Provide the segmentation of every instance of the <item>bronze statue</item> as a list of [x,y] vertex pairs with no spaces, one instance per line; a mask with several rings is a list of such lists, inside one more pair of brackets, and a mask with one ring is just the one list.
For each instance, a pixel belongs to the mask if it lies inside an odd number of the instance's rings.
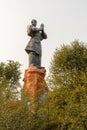
[[36,27],[37,23],[37,22],[34,18],[31,22],[31,26],[30,24],[27,28],[27,32],[28,36],[30,36],[31,37],[29,42],[28,43],[28,44],[25,49],[26,53],[27,52],[29,56],[29,66],[33,65],[34,66],[39,67],[37,68],[41,68],[41,57],[42,53],[41,42],[42,40],[47,38],[47,36],[45,32],[44,31],[44,24],[41,24],[40,28],[38,28]]

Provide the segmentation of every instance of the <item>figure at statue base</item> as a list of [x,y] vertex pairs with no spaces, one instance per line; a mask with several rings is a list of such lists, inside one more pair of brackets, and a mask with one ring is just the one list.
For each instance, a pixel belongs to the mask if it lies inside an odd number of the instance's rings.
[[39,68],[40,69],[41,68],[42,70],[41,63],[41,59],[42,53],[41,42],[42,40],[47,38],[47,36],[45,32],[44,31],[44,24],[41,24],[40,28],[38,28],[36,27],[37,23],[37,22],[34,18],[31,22],[31,25],[28,25],[27,28],[27,32],[28,36],[30,36],[31,37],[29,42],[28,43],[28,44],[25,49],[25,50],[29,56],[29,66],[35,66]]

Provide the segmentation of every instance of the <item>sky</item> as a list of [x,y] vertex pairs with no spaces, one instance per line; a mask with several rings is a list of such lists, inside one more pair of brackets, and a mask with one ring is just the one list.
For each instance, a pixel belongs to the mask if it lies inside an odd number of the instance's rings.
[[[30,37],[28,36],[27,35],[27,25],[30,25],[32,19],[36,19],[38,24],[37,23],[38,28],[42,22],[45,26],[45,33],[46,31],[48,37],[47,39],[42,41],[42,64],[46,69],[48,75],[49,71],[50,63],[54,53],[56,47],[60,48],[62,44],[69,44],[76,39],[83,42],[87,43],[87,0],[0,0],[0,62],[8,62],[6,61],[11,60],[17,61],[22,65],[21,69],[23,74],[26,68],[28,68],[28,56],[24,49],[29,41]],[[23,79],[23,75],[22,73],[22,77]]]

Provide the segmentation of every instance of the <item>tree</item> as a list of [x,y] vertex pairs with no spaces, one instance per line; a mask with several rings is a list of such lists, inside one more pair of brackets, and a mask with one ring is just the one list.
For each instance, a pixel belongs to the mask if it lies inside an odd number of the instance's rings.
[[54,53],[53,59],[51,63],[50,70],[49,81],[51,85],[52,86],[56,86],[58,87],[63,85],[63,87],[72,86],[72,88],[74,84],[78,84],[77,85],[82,82],[83,85],[83,83],[82,78],[84,74],[83,73],[87,74],[87,47],[84,43],[77,41],[75,41],[70,44],[72,45],[63,45],[61,49],[56,48],[55,52]]
[[50,74],[48,79],[49,83],[49,87],[50,85],[53,89],[50,95],[49,97],[48,95],[49,106],[51,112],[50,115],[50,123],[52,126],[52,124],[56,126],[55,130],[56,129],[65,130],[65,129],[70,130],[76,129],[77,130],[86,130],[87,128],[87,121],[86,123],[87,117],[87,102],[86,104],[87,98],[87,46],[83,43],[78,41],[74,41],[69,45],[63,45],[59,50],[58,47],[54,53],[53,59],[51,63],[50,70]]
[[[11,61],[10,59],[7,64],[2,62],[0,64],[0,91],[1,89],[0,94],[4,96],[5,96],[9,99],[11,99],[13,96],[14,98],[14,96],[18,90],[18,87],[20,87],[20,85],[19,81],[21,73],[20,68],[21,65],[17,62]],[[16,96],[15,97],[16,99]]]
[[18,95],[19,97],[19,93],[17,93],[18,89],[19,86],[20,88],[20,84],[19,81],[21,72],[20,71],[20,64],[17,62],[12,61],[8,61],[8,63],[0,63],[0,129],[5,130],[33,130],[37,129],[40,130],[44,130],[45,126],[44,124],[46,124],[45,118],[43,118],[44,111],[41,111],[41,104],[35,107],[34,113],[31,109],[31,105],[29,103],[29,97],[25,96],[19,100]]
[[[19,62],[15,62],[11,60],[6,63],[2,62],[0,64],[0,129],[4,130],[8,130],[9,129],[7,125],[6,127],[7,122],[10,122],[7,120],[10,120],[9,116],[10,117],[11,117],[13,113],[13,108],[14,108],[19,105],[15,105],[19,99],[20,92],[19,92],[18,88],[21,88],[20,82],[19,81],[21,73],[20,69],[21,65],[20,66]],[[10,108],[10,112],[9,110]]]
[[[0,128],[3,130],[28,130],[36,130],[34,129],[41,130],[86,130],[87,128],[87,48],[85,44],[76,40],[69,45],[63,45],[59,50],[58,47],[54,53],[53,59],[51,63],[50,70],[50,74],[48,79],[49,85],[50,87],[50,84],[53,88],[51,92],[50,90],[44,100],[34,107],[30,101],[29,103],[29,97],[25,96],[19,101],[14,102],[13,97],[15,96],[10,96],[10,98],[7,97],[9,96],[4,96],[6,97],[11,100],[5,100],[6,99],[6,98],[0,98],[4,100],[4,103],[0,102]],[[9,71],[11,69],[7,69],[8,74],[5,76],[6,73],[0,73],[5,77],[4,83],[2,78],[1,82],[4,87],[0,88],[2,91],[1,95],[7,95],[6,91],[7,89],[8,88],[14,88],[14,85],[18,82],[15,82],[15,78],[10,79],[12,78],[9,76]],[[12,93],[9,93],[13,95],[13,90],[15,89],[8,89]],[[3,67],[5,68],[4,64]],[[8,86],[12,85],[9,87]]]

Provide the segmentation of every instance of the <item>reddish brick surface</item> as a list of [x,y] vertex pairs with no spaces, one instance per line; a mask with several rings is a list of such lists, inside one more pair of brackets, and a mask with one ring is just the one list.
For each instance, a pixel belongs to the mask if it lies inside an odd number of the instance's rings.
[[37,67],[33,66],[30,67],[26,70],[25,71],[24,77],[23,82],[24,80],[24,86],[23,91],[25,94],[29,94],[30,95],[30,99],[31,98],[36,101],[37,101],[40,95],[44,93],[43,92],[44,88],[47,92],[48,91],[48,87],[46,83],[44,77],[45,79],[46,71],[45,69],[38,69]]

